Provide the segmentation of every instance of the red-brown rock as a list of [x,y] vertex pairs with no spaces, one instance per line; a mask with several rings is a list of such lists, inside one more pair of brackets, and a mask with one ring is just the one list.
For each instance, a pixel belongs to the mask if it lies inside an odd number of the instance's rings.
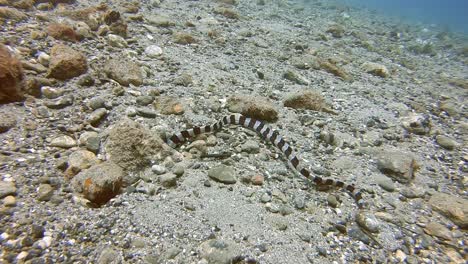
[[58,44],[53,46],[51,52],[51,59],[49,65],[48,77],[52,77],[61,80],[71,79],[80,75],[87,72],[87,61],[84,55],[68,46],[62,44]]
[[48,35],[49,35],[56,39],[68,41],[72,42],[76,42],[78,39],[78,37],[73,28],[67,25],[59,23],[52,23],[47,27],[47,31]]
[[0,44],[0,103],[6,103],[10,102],[19,101],[23,99],[23,82],[24,76],[22,67],[20,61],[10,53],[6,46]]

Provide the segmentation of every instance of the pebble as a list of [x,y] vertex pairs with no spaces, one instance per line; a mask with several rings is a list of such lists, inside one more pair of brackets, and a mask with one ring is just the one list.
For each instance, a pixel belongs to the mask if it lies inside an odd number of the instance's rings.
[[361,227],[367,230],[372,233],[376,233],[379,232],[380,228],[380,224],[376,217],[372,213],[368,212],[360,211],[356,216],[356,221],[359,225]]
[[137,108],[136,111],[137,115],[147,118],[155,118],[157,115],[156,111],[153,110],[148,108]]
[[251,177],[250,181],[253,185],[257,185],[259,186],[263,185],[264,181],[264,176],[260,174],[256,174]]
[[53,139],[49,145],[53,147],[68,148],[76,147],[77,143],[72,137],[65,135],[61,135],[63,136],[59,136]]
[[54,99],[59,97],[63,95],[65,91],[61,90],[48,86],[44,86],[42,87],[41,88],[41,94],[45,97],[49,99]]
[[87,131],[80,135],[78,142],[81,143],[79,144],[85,146],[87,150],[92,151],[90,152],[96,153],[99,151],[100,147],[100,138],[98,133],[97,132]]
[[225,264],[233,263],[231,262],[236,256],[238,251],[238,247],[235,243],[218,239],[212,239],[204,242],[199,246],[199,249],[201,257],[210,263]]
[[172,173],[174,173],[177,177],[181,177],[185,172],[185,168],[184,166],[180,164],[176,164],[172,169]]
[[16,198],[14,196],[10,195],[3,198],[3,205],[7,207],[14,207],[16,204]]
[[37,200],[40,201],[49,201],[53,195],[54,194],[54,190],[52,186],[48,184],[42,184],[38,187],[37,192]]
[[15,186],[14,182],[0,181],[0,198],[3,198],[10,195],[16,195],[17,190]]
[[260,200],[262,203],[266,203],[271,202],[272,198],[270,194],[266,193],[263,193],[260,199]]
[[49,108],[52,109],[62,109],[69,106],[73,105],[74,100],[74,96],[72,95],[66,95],[56,99],[52,99],[44,101],[44,105]]
[[151,45],[145,48],[145,54],[152,58],[156,58],[162,55],[163,51],[162,48],[156,45]]
[[419,166],[413,156],[413,155],[406,153],[398,151],[385,151],[381,152],[377,161],[377,167],[381,172],[390,177],[400,182],[404,183],[408,183],[412,181],[415,175],[415,172]]
[[94,97],[90,99],[87,104],[91,109],[95,110],[101,108],[105,108],[105,99],[102,97]]
[[430,198],[429,203],[431,205],[432,209],[440,213],[445,216],[456,224],[461,228],[468,228],[468,199],[456,196],[443,193],[436,193]]
[[376,181],[379,186],[383,189],[389,192],[391,192],[395,191],[395,187],[396,188],[394,183],[391,179],[387,177],[381,176],[382,177],[377,177]]
[[234,168],[230,166],[222,165],[218,165],[218,166],[211,168],[208,172],[208,176],[212,179],[219,182],[227,184],[233,184],[237,182],[236,178],[236,174]]
[[15,126],[17,122],[16,117],[14,114],[1,111],[0,114],[3,117],[1,118],[0,119],[0,133],[2,133],[6,132]]
[[439,223],[435,222],[431,222],[427,224],[424,229],[425,233],[446,240],[452,240],[452,235],[450,230],[443,225]]
[[136,99],[136,103],[141,106],[146,106],[150,104],[154,101],[154,98],[151,96],[146,96],[142,95],[144,96],[138,96]]
[[111,46],[119,48],[124,48],[128,46],[128,44],[126,40],[122,37],[114,34],[108,34],[107,37],[108,44]]
[[445,149],[450,150],[454,150],[458,145],[458,144],[455,140],[450,137],[442,135],[438,135],[437,137],[436,135],[436,140],[437,144],[438,144]]
[[90,151],[81,149],[71,153],[68,158],[68,167],[65,173],[68,178],[72,178],[75,175],[81,171],[89,168],[94,165],[98,163],[99,161],[94,153]]
[[177,175],[176,175],[172,173],[167,173],[160,176],[159,179],[161,185],[167,188],[174,187],[177,185]]
[[107,111],[105,108],[99,108],[95,110],[90,114],[89,114],[85,121],[89,122],[92,126],[98,126],[100,122],[104,119],[108,112]]
[[338,203],[339,204],[336,196],[334,195],[328,195],[327,198],[328,205],[329,205],[334,208],[338,207]]
[[152,171],[158,175],[164,174],[166,172],[166,168],[164,166],[158,165],[153,165],[151,168]]
[[258,153],[260,149],[260,147],[258,141],[252,140],[248,140],[243,144],[241,146],[241,151],[243,151],[249,153]]

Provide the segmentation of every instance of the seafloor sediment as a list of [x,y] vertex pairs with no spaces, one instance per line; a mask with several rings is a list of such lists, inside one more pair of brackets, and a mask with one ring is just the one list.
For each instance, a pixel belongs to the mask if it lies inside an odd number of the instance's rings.
[[[466,111],[468,47],[466,36],[428,25],[399,22],[365,10],[355,9],[323,1],[242,0],[162,1],[0,1],[0,206],[0,263],[464,263],[467,259],[468,201],[466,195],[468,154],[466,147],[468,127]],[[211,124],[231,113],[238,113],[264,120],[288,142],[315,175],[351,183],[362,192],[364,209],[360,209],[346,191],[314,185],[294,171],[280,151],[250,130],[230,126],[217,133],[202,135],[173,149],[164,143],[164,137],[191,127]]]

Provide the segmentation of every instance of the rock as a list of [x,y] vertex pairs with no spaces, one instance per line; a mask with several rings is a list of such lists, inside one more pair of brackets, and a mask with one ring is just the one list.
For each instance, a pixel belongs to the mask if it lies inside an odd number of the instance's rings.
[[238,253],[238,248],[234,243],[216,239],[212,239],[206,241],[201,244],[199,248],[201,257],[206,260],[208,264],[228,264],[233,263],[234,259]]
[[409,199],[411,199],[423,197],[426,192],[425,189],[419,186],[412,186],[408,187],[405,187],[401,189],[400,194]]
[[174,22],[169,18],[165,16],[161,16],[161,15],[156,16],[152,15],[154,16],[147,16],[146,19],[149,24],[159,27],[166,27],[164,28],[175,26],[175,22]]
[[174,187],[177,185],[177,175],[176,175],[172,173],[167,173],[165,174],[164,174],[159,177],[159,181],[161,185],[167,188]]
[[383,65],[377,63],[369,62],[364,62],[361,67],[365,72],[381,77],[386,78],[390,76],[390,74],[387,68]]
[[161,139],[139,124],[134,121],[127,119],[123,119],[113,126],[110,129],[105,148],[109,160],[126,169],[131,170],[139,170],[150,164],[152,159],[162,151],[163,151],[163,143]]
[[334,208],[337,208],[339,204],[339,203],[336,196],[334,195],[328,195],[327,197],[327,201],[328,205]]
[[96,153],[99,151],[100,145],[100,138],[97,132],[85,132],[81,135],[80,136],[79,141],[80,145],[84,145],[86,148],[88,150],[94,153]]
[[324,98],[318,93],[308,90],[302,90],[302,91],[291,93],[285,96],[283,103],[285,107],[290,107],[296,109],[306,109],[325,112],[332,113],[336,114],[326,102]]
[[106,247],[105,249],[99,252],[99,256],[96,263],[99,264],[114,264],[123,263],[124,261],[122,254],[118,251],[117,251],[110,247]]
[[219,182],[227,184],[232,184],[236,183],[236,174],[234,168],[229,166],[224,165],[220,165],[210,169],[208,172],[208,176],[212,179]]
[[332,36],[336,38],[340,38],[344,36],[345,30],[346,29],[342,26],[338,24],[333,24],[329,26],[329,27],[326,31],[326,32],[331,34]]
[[122,37],[118,35],[112,34],[108,34],[107,37],[108,44],[113,47],[120,48],[124,48],[128,47],[128,44],[126,40]]
[[284,78],[297,84],[302,85],[307,85],[311,82],[307,80],[307,79],[296,72],[291,70],[287,70],[283,75]]
[[50,99],[55,99],[63,95],[64,94],[64,90],[60,90],[49,86],[44,86],[39,89],[41,89],[41,93],[45,98]]
[[137,104],[142,106],[146,106],[150,104],[154,101],[154,98],[151,96],[140,96],[136,98],[136,102]]
[[10,195],[3,198],[3,205],[6,207],[12,207],[16,206],[16,198],[13,196]]
[[137,108],[136,110],[138,115],[147,118],[154,118],[158,115],[157,114],[154,110],[147,108]]
[[422,135],[428,134],[430,131],[430,122],[429,117],[421,114],[411,113],[409,115],[401,118],[401,122],[403,127],[408,131],[415,134]]
[[52,186],[48,184],[42,184],[38,187],[37,192],[37,200],[40,201],[49,201],[53,195],[54,194],[54,190]]
[[12,8],[0,6],[0,18],[8,19],[14,22],[18,22],[22,20],[27,19],[28,17],[25,13],[14,8]]
[[52,23],[47,27],[47,31],[48,35],[56,39],[74,42],[78,41],[78,37],[73,28],[72,27],[65,24],[59,23]]
[[463,198],[443,193],[436,193],[430,198],[429,203],[433,209],[446,217],[452,221],[461,228],[468,229],[468,200]]
[[162,114],[169,115],[173,114],[175,115],[179,115],[184,114],[185,110],[183,105],[178,98],[167,96],[160,96],[154,103],[154,107],[159,110]]
[[442,147],[448,150],[452,150],[456,148],[458,145],[458,144],[455,140],[450,137],[442,135],[437,135],[436,138],[436,142]]
[[51,100],[48,100],[44,101],[44,105],[49,108],[52,109],[62,109],[69,106],[73,105],[74,100],[74,96],[71,94],[69,95],[63,96],[59,98]]
[[74,147],[78,144],[77,143],[72,137],[65,135],[61,135],[63,136],[59,136],[53,139],[49,145],[53,147],[68,148]]
[[20,61],[14,56],[10,52],[6,46],[0,43],[0,104],[24,100],[24,88],[23,84],[24,76],[22,65]]
[[2,133],[6,132],[15,126],[16,126],[17,121],[16,117],[13,113],[9,113],[5,111],[1,111],[3,112],[0,112],[0,133]]
[[164,166],[158,165],[153,165],[151,168],[152,171],[158,175],[164,174],[166,172],[166,168]]
[[0,199],[10,195],[16,195],[16,192],[17,190],[15,186],[14,182],[12,182],[0,181]]
[[328,60],[320,59],[318,59],[317,62],[318,68],[321,69],[325,70],[327,72],[339,77],[345,81],[351,81],[352,79],[352,77],[342,68],[333,63]]
[[442,111],[444,111],[449,114],[449,115],[454,117],[459,115],[460,112],[464,110],[461,110],[462,107],[457,104],[454,100],[442,100],[439,105],[439,109]]
[[70,154],[69,158],[68,159],[68,166],[66,172],[65,170],[65,175],[70,179],[77,174],[83,170],[90,168],[90,167],[99,163],[99,158],[98,160],[94,153],[87,150],[77,150]]
[[145,48],[145,53],[148,57],[152,58],[156,58],[161,56],[163,52],[162,48],[156,45],[150,45]]
[[101,108],[94,110],[86,119],[86,121],[90,124],[95,127],[97,127],[100,123],[106,116],[108,112],[107,111],[105,108]]
[[143,77],[142,72],[139,66],[135,63],[127,60],[117,59],[110,59],[104,67],[104,71],[108,77],[116,81],[120,84],[124,86],[128,86],[132,84],[136,86],[139,86],[143,84]]
[[363,211],[360,211],[360,212],[356,214],[356,222],[357,222],[359,226],[372,233],[378,233],[380,229],[380,224],[377,218],[372,213]]
[[109,161],[95,165],[86,170],[81,172],[74,177],[72,181],[72,185],[76,191],[83,194],[85,198],[98,205],[104,204],[119,193],[123,183],[123,179],[125,175],[123,169],[114,163]]
[[57,44],[52,47],[51,54],[51,59],[49,65],[48,77],[52,77],[61,80],[67,80],[80,75],[86,73],[88,68],[87,64],[87,60],[85,56],[81,53],[75,50],[68,46],[61,44]]
[[377,167],[381,172],[390,177],[400,182],[404,183],[408,183],[414,179],[415,173],[419,166],[414,158],[406,153],[395,151],[385,151],[380,153],[379,157],[377,161]]
[[435,222],[429,222],[424,228],[425,233],[434,236],[441,238],[445,240],[452,240],[452,235],[450,230],[443,225],[439,223]]
[[377,184],[383,189],[389,192],[391,192],[395,191],[395,185],[393,181],[389,178],[384,176],[381,176],[376,179]]
[[184,45],[193,44],[197,42],[197,41],[191,34],[183,32],[175,32],[172,37],[175,43]]
[[180,164],[176,164],[172,169],[172,173],[173,173],[178,176],[176,177],[180,177],[185,173],[185,169],[184,166]]
[[229,111],[236,113],[240,113],[246,116],[269,122],[273,122],[277,121],[278,117],[278,113],[276,109],[271,102],[266,99],[262,97],[244,96],[234,95],[229,98],[227,104]]

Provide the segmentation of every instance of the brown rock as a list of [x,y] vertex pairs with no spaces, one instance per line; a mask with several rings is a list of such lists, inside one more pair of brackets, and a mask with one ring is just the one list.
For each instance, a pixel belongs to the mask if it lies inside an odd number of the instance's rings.
[[57,23],[52,23],[47,27],[47,31],[49,35],[56,39],[74,42],[78,41],[78,37],[73,28],[65,24]]
[[386,78],[390,76],[390,73],[387,68],[383,65],[376,63],[369,62],[365,62],[361,67],[365,72],[384,78]]
[[264,176],[260,174],[257,174],[251,177],[250,182],[254,185],[263,185],[264,181]]
[[184,45],[196,43],[197,41],[191,34],[183,32],[177,32],[173,34],[173,40],[175,43]]
[[351,81],[352,79],[350,75],[343,69],[335,64],[332,63],[327,60],[319,59],[318,60],[318,67],[332,74],[341,78],[346,81]]
[[468,228],[468,200],[463,198],[443,193],[436,193],[430,198],[429,203],[435,211],[440,213],[445,216],[456,224],[461,228],[466,229]]
[[96,164],[100,162],[99,161],[95,154],[89,151],[85,150],[78,150],[72,153],[71,153],[68,159],[68,167],[66,171],[65,172],[65,176],[70,179],[77,174],[83,170],[87,169]]
[[143,76],[140,67],[135,63],[127,61],[116,59],[110,59],[106,64],[104,68],[104,72],[106,73],[108,77],[116,81],[122,85],[127,86],[131,84],[139,86],[143,83]]
[[439,223],[435,222],[432,222],[428,223],[424,229],[424,230],[427,234],[441,238],[445,240],[450,240],[452,239],[452,235],[449,229],[443,225]]
[[125,175],[123,169],[114,163],[110,162],[104,162],[104,163],[92,166],[91,168],[81,172],[74,177],[72,181],[72,185],[76,191],[83,194],[85,198],[98,205],[104,204],[119,193],[123,183],[123,179]]
[[306,109],[331,113],[337,114],[327,104],[321,94],[308,90],[303,90],[298,92],[292,93],[286,96],[283,102],[285,107],[290,107],[296,109]]
[[412,181],[415,177],[415,173],[419,167],[418,163],[416,162],[415,158],[407,153],[395,151],[386,151],[381,153],[377,161],[377,167],[381,172],[397,181],[404,183],[408,183]]
[[228,98],[228,107],[229,111],[236,113],[240,113],[249,117],[250,117],[270,122],[275,122],[278,118],[278,113],[276,109],[272,103],[265,98],[261,97],[243,96],[235,95]]
[[6,103],[10,102],[19,101],[23,99],[23,82],[24,76],[22,67],[21,62],[10,53],[6,46],[0,44],[0,103]]
[[68,46],[62,44],[58,44],[53,46],[51,52],[51,58],[49,68],[48,76],[61,80],[71,79],[80,75],[87,72],[87,61],[84,55]]

